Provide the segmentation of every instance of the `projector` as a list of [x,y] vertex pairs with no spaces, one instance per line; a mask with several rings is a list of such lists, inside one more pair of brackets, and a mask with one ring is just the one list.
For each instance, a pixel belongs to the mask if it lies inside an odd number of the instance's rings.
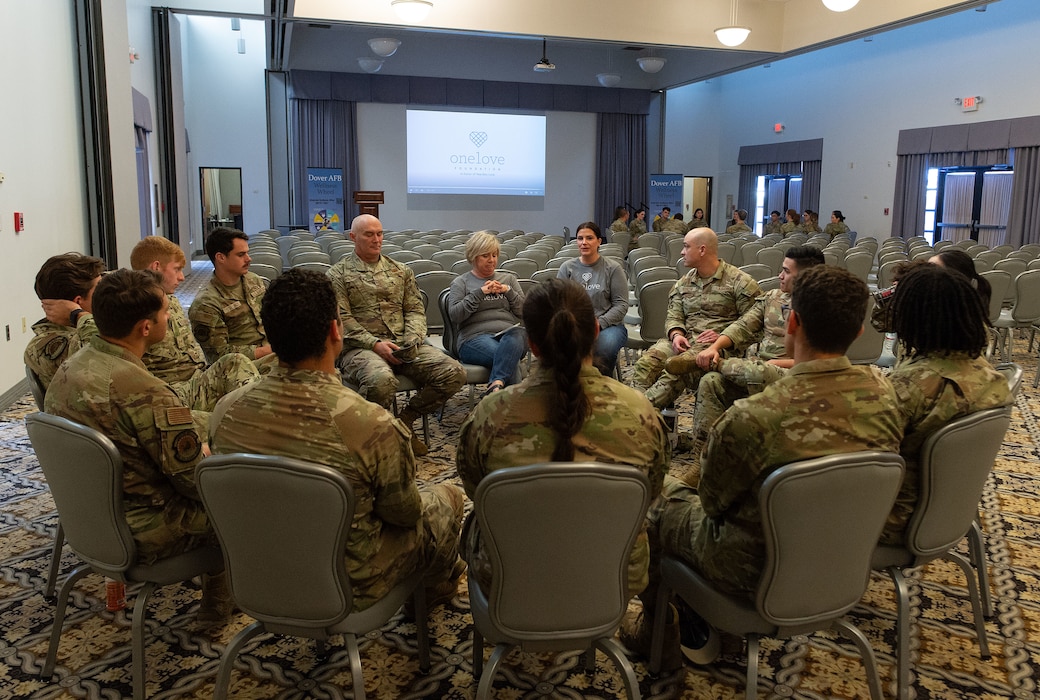
[[537,72],[550,72],[556,69],[555,64],[548,61],[544,56],[539,62],[534,65],[533,70]]

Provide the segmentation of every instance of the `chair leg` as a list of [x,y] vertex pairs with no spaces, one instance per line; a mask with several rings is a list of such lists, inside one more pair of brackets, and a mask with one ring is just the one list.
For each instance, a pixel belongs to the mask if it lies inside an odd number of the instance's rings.
[[994,611],[989,581],[984,541],[978,515],[967,535],[969,544],[970,559],[976,570],[984,615],[987,619],[993,617]]
[[663,645],[667,613],[671,591],[668,586],[663,582],[659,585],[656,603],[655,614],[653,622],[651,642],[651,651],[648,669],[651,675],[655,676],[660,673],[663,653]]
[[752,634],[747,635],[747,664],[746,681],[745,700],[756,700],[757,696],[757,674],[759,655],[759,639],[758,635]]
[[842,618],[834,621],[834,625],[842,629],[855,643],[860,652],[866,672],[868,684],[872,700],[883,700],[883,693],[874,653],[869,641],[860,629],[846,620]]
[[234,662],[244,645],[251,639],[264,631],[262,622],[257,621],[248,626],[237,635],[225,649],[218,668],[214,691],[214,700],[226,700]]
[[483,700],[490,697],[490,693],[497,668],[509,649],[511,645],[503,643],[496,645],[490,658],[480,677],[476,698],[479,700]]
[[898,700],[908,700],[911,679],[910,664],[909,636],[910,614],[909,591],[908,586],[900,570],[896,567],[890,567],[888,571],[893,580],[896,589],[897,609],[897,653],[896,696]]
[[133,694],[134,700],[145,700],[145,654],[144,631],[148,600],[157,585],[153,582],[146,582],[138,593],[136,598],[132,623],[132,672]]
[[420,671],[424,674],[428,673],[431,665],[430,656],[430,647],[428,627],[428,613],[425,589],[421,582],[416,587],[412,594],[417,632],[417,642]]
[[962,556],[949,550],[943,557],[957,564],[962,570],[966,578],[969,595],[973,610],[974,619],[982,660],[989,660],[991,657],[982,606],[976,577],[969,561]]
[[589,653],[594,657],[596,648],[601,650],[614,661],[623,678],[628,695],[631,700],[642,700],[635,672],[620,646],[614,639],[605,637],[597,640],[594,647]]
[[351,675],[353,683],[353,696],[355,700],[365,700],[364,682],[360,656],[356,635],[349,633],[344,634],[348,652]]
[[483,637],[474,625],[472,635],[471,658],[471,663],[473,671],[473,678],[478,679],[482,676],[483,662]]
[[56,604],[53,627],[47,654],[41,675],[42,679],[51,679],[56,663],[56,657],[65,615],[68,599],[74,584],[92,571],[89,565],[82,565],[71,572],[59,592]]
[[57,577],[59,570],[63,547],[65,541],[63,528],[59,519],[57,526],[48,574],[44,590],[44,596],[48,598],[53,597],[55,589]]

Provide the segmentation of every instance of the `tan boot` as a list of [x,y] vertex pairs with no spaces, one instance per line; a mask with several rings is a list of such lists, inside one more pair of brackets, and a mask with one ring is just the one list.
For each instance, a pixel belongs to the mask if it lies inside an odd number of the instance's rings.
[[699,368],[696,362],[696,354],[691,350],[686,351],[671,357],[665,361],[665,369],[671,374],[678,376],[686,374]]
[[421,457],[428,455],[428,447],[422,439],[418,437],[414,430],[413,425],[416,419],[421,418],[420,414],[406,407],[399,413],[398,417],[405,425],[411,433],[411,445],[414,456]]
[[201,627],[207,627],[226,624],[236,608],[229,586],[226,572],[214,575],[202,574],[202,597],[199,608],[196,614],[196,624]]
[[[618,635],[621,642],[628,650],[643,657],[649,662],[650,656],[653,621],[652,615],[647,615],[644,609],[635,613],[629,612],[622,621]],[[661,671],[668,672],[681,668],[683,664],[680,646],[680,632],[678,612],[674,605],[669,604],[662,648]]]

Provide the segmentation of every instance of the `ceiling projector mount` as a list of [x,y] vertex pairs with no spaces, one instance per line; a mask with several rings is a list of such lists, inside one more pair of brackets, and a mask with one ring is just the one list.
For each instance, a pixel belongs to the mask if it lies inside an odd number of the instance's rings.
[[533,70],[537,72],[550,72],[556,69],[555,64],[550,62],[547,57],[546,46],[547,41],[543,38],[543,55],[539,62],[534,65]]

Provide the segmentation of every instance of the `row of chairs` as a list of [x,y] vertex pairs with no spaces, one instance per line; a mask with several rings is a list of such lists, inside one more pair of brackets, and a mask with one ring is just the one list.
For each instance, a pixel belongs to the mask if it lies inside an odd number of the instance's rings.
[[[429,668],[429,648],[421,572],[401,583],[385,599],[364,613],[351,614],[352,598],[342,553],[353,515],[353,493],[344,476],[327,467],[271,456],[231,455],[207,458],[198,468],[197,483],[222,547],[197,550],[148,567],[134,565],[134,543],[122,516],[122,462],[113,444],[99,432],[40,412],[27,418],[27,429],[55,499],[71,548],[84,562],[62,585],[44,675],[53,671],[67,601],[73,585],[91,570],[128,583],[145,583],[135,603],[133,626],[134,697],[144,697],[144,624],[148,599],[153,589],[226,567],[237,606],[256,620],[227,645],[218,670],[215,697],[225,698],[235,658],[249,640],[265,631],[320,639],[342,634],[346,640],[355,697],[365,697],[356,636],[379,628],[411,596],[415,602],[420,667]],[[907,698],[910,684],[909,632],[911,608],[904,571],[942,557],[959,565],[967,579],[981,652],[988,656],[983,604],[970,563],[953,550],[973,525],[981,492],[1010,421],[1010,410],[1000,407],[953,420],[929,438],[922,451],[922,497],[902,548],[876,545],[903,475],[899,455],[871,452],[827,456],[781,467],[768,476],[758,493],[766,539],[766,562],[754,602],[724,593],[681,561],[664,557],[650,663],[652,673],[660,668],[665,611],[670,594],[676,593],[716,627],[748,638],[746,697],[756,697],[758,640],[762,635],[784,637],[836,626],[852,636],[863,657],[872,698],[883,697],[870,642],[844,615],[864,596],[872,569],[887,570],[897,590],[897,697]],[[498,665],[511,646],[540,650],[601,649],[619,665],[630,697],[640,697],[634,671],[612,637],[627,608],[627,558],[649,503],[649,483],[643,474],[625,466],[566,463],[516,468],[493,473],[478,486],[474,509],[495,569],[496,585],[487,591],[471,575],[470,598],[474,621],[473,669],[479,681],[477,697],[488,697]],[[486,669],[482,664],[484,638],[497,644]],[[587,526],[576,531],[568,526],[576,517]],[[524,585],[506,585],[518,577]],[[544,546],[531,549],[532,538]]]

